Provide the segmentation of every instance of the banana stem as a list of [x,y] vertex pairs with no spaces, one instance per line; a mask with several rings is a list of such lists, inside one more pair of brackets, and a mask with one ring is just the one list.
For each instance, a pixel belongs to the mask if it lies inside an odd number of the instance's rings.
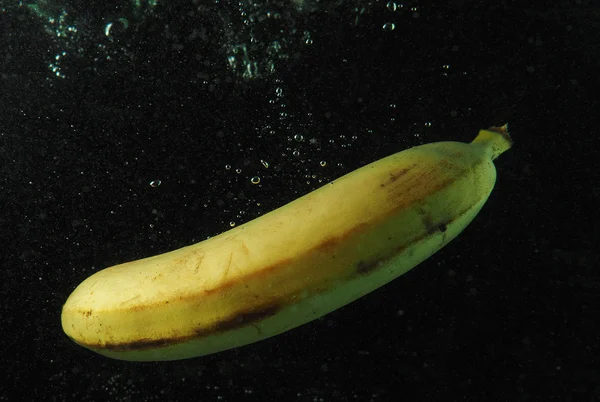
[[493,126],[485,130],[480,130],[476,138],[471,143],[483,145],[493,161],[495,159],[501,154],[511,148],[513,142],[508,132],[508,122],[502,126],[498,127]]

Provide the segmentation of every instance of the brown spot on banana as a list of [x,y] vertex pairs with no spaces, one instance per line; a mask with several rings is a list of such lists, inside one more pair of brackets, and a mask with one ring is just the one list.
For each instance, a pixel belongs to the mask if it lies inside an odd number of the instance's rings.
[[[276,314],[282,306],[276,302],[272,304],[266,305],[259,308],[247,311],[241,312],[232,317],[218,321],[213,329],[209,329],[207,333],[216,332],[220,332],[238,328],[250,324],[261,321]],[[195,332],[199,335],[204,335],[206,330],[202,328]]]
[[395,172],[389,172],[390,178],[388,182],[388,183],[392,183],[396,181],[406,174],[417,165],[412,164],[414,165],[407,167]]
[[381,262],[380,260],[376,260],[374,261],[359,261],[356,268],[356,272],[360,275],[367,275],[377,269]]
[[317,246],[318,249],[323,251],[324,252],[335,249],[340,242],[341,241],[340,237],[330,237],[328,238],[327,238],[319,244]]

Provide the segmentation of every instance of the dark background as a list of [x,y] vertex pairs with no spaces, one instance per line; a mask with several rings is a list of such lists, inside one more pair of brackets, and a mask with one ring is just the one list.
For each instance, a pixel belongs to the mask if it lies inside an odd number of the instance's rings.
[[[398,2],[396,8],[383,2],[214,2],[201,1],[127,2],[50,1],[21,6],[2,0],[0,7],[0,276],[1,367],[0,400],[391,401],[600,401],[599,333],[600,283],[598,245],[598,103],[600,56],[600,8],[591,1],[533,2],[486,1]],[[498,183],[487,205],[459,238],[413,271],[353,304],[289,333],[243,348],[186,361],[142,364],[108,360],[73,344],[61,331],[60,307],[79,282],[100,268],[186,246],[248,221],[369,162],[414,145],[441,140],[470,141],[479,129],[508,122],[516,146],[497,160]],[[260,176],[260,185],[250,184],[252,176]]]

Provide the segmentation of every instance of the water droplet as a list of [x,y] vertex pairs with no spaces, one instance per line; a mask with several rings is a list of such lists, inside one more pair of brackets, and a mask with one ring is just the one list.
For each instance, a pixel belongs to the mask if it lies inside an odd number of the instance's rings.
[[260,178],[259,176],[255,176],[251,178],[251,183],[255,185],[260,183]]
[[294,150],[292,153],[293,156],[298,157],[300,154],[301,153],[297,150]]
[[236,173],[240,174],[242,171],[240,168],[237,168],[236,171]]
[[310,35],[310,32],[308,31],[304,31],[303,36],[304,41],[306,45],[311,45],[313,44],[313,40]]
[[151,187],[155,188],[161,185],[161,180],[154,180],[149,183]]
[[266,168],[269,168],[270,164],[266,161],[261,159],[260,161],[262,165]]
[[393,31],[395,28],[395,24],[393,23],[388,23],[390,22],[383,24],[383,29],[386,31]]
[[319,163],[321,167],[325,167],[327,164],[327,162],[323,160],[324,161],[320,161]]
[[231,168],[231,165],[227,164],[226,166],[225,164],[225,169],[228,170],[232,169]]
[[110,36],[110,31],[112,27],[113,23],[111,22],[109,23],[105,26],[105,36]]
[[397,7],[396,3],[392,1],[391,1],[387,3],[386,7],[391,11],[396,11]]
[[234,227],[236,225],[234,221],[232,221],[229,223],[231,227]]
[[303,135],[299,134],[295,134],[297,135],[294,135],[294,140],[298,142],[302,142],[304,139]]

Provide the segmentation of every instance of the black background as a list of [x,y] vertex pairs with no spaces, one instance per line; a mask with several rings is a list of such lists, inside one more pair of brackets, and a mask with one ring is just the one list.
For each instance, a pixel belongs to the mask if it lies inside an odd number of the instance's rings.
[[[0,253],[1,400],[389,401],[600,401],[599,339],[596,322],[600,314],[597,198],[600,191],[597,172],[600,11],[593,1],[527,2],[453,0],[449,2],[398,2],[394,12],[383,2],[300,2],[244,3],[243,10],[258,19],[246,25],[237,2],[163,2],[133,11],[129,2],[47,2],[39,14],[25,6],[0,3]],[[480,215],[455,241],[413,271],[347,307],[283,335],[250,346],[186,361],[142,364],[114,361],[91,353],[68,340],[60,327],[60,306],[79,282],[102,267],[171,250],[202,240],[277,207],[373,160],[421,143],[443,140],[470,141],[480,128],[508,122],[516,146],[497,160],[498,185]],[[227,62],[233,44],[245,43],[257,66],[251,78]],[[64,22],[78,31],[56,36],[57,25],[47,18],[68,9]],[[104,26],[124,16],[130,24],[114,23],[111,35],[105,36]],[[275,40],[282,46],[279,52],[268,51]],[[383,30],[384,23],[395,23],[395,30]],[[259,185],[250,184],[253,175],[262,178]],[[280,16],[263,19],[268,11]],[[59,67],[57,77],[49,63]]]

